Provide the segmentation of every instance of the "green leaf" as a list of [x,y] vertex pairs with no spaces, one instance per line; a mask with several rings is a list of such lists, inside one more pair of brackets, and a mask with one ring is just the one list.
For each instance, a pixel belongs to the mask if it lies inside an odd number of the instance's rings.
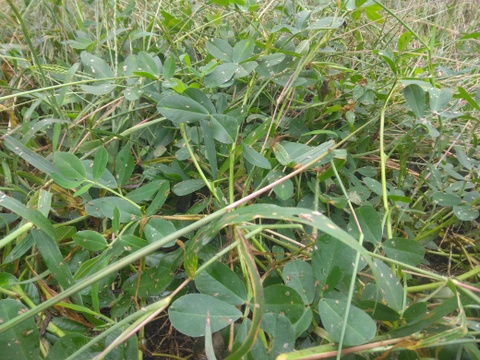
[[315,296],[316,291],[315,282],[311,265],[304,261],[300,260],[295,260],[287,262],[283,269],[282,275],[285,285],[289,286],[293,288],[301,295],[303,299],[305,304],[311,304]]
[[210,119],[211,124],[213,132],[213,137],[218,141],[225,144],[231,144],[235,141],[237,133],[237,129],[238,125],[236,119],[230,116],[221,114],[214,114]]
[[318,309],[322,323],[326,330],[334,340],[338,342],[340,340],[342,327],[344,322],[347,321],[347,325],[344,340],[344,346],[355,346],[364,344],[371,340],[376,335],[376,326],[374,320],[362,310],[353,305],[350,304],[350,309],[347,320],[345,318],[345,314],[347,306],[347,302],[342,300],[325,298],[320,300],[318,305]]
[[293,167],[295,164],[292,157],[282,144],[278,142],[274,144],[273,149],[275,155],[277,159],[280,163],[281,165],[286,166]]
[[165,202],[169,194],[170,190],[170,183],[167,181],[161,181],[158,187],[158,191],[156,195],[152,201],[150,203],[146,211],[146,216],[151,216],[157,213],[161,208]]
[[343,18],[330,16],[329,17],[325,17],[317,20],[309,25],[308,29],[312,30],[329,29],[334,29],[338,28],[343,25],[345,21]]
[[153,56],[143,51],[140,51],[137,57],[138,61],[139,71],[145,72],[149,74],[153,79],[158,79],[162,73],[161,65],[159,61],[158,60],[158,64],[153,57]]
[[1,206],[11,211],[20,216],[26,220],[31,222],[41,229],[49,236],[53,239],[56,239],[56,233],[54,228],[50,221],[39,211],[35,209],[31,209],[26,207],[26,206],[16,199],[9,197],[4,193],[0,190],[0,206]]
[[165,182],[168,186],[168,181],[164,180],[155,180],[145,185],[143,185],[127,194],[127,198],[137,203],[141,202],[150,201],[159,190],[159,189],[163,189],[165,192]]
[[[292,197],[294,193],[294,188],[293,183],[290,179],[286,179],[281,183],[273,188],[273,190],[278,198],[282,200],[286,200]],[[281,178],[285,176],[285,174],[278,170],[273,170],[268,173],[267,178],[270,184]]]
[[62,187],[66,189],[71,189],[75,188],[79,186],[83,183],[83,180],[76,181],[70,180],[66,178],[60,174],[55,173],[51,173],[53,174],[50,174],[55,183]]
[[163,69],[163,75],[166,81],[172,78],[175,73],[175,66],[176,68],[175,58],[172,53],[165,59]]
[[446,108],[453,96],[453,92],[447,88],[441,89],[433,88],[433,87],[429,89],[429,96],[430,110],[433,112],[441,112],[445,108]]
[[142,89],[136,86],[132,86],[125,88],[125,89],[123,93],[126,100],[131,101],[135,101],[139,100],[144,92]]
[[479,211],[468,206],[453,206],[453,211],[455,215],[459,220],[464,221],[472,221],[479,217]]
[[[159,218],[151,217],[145,225],[144,228],[145,237],[149,243],[155,242],[176,231],[174,225],[170,222],[166,220]],[[175,240],[173,240],[162,247],[169,247],[175,245]]]
[[116,88],[116,84],[106,83],[105,84],[95,85],[84,85],[86,84],[81,85],[82,90],[87,93],[90,94],[98,96],[109,94],[111,92]]
[[169,310],[169,317],[171,322],[176,329],[187,336],[201,336],[205,335],[205,326],[208,313],[209,314],[212,332],[218,331],[228,326],[242,316],[242,313],[234,306],[208,295],[200,294],[187,294],[174,301]]
[[[430,311],[421,319],[416,318],[416,320],[410,324],[406,326],[395,329],[389,332],[388,336],[392,338],[407,336],[414,333],[418,332],[434,324],[442,319],[442,318],[459,309],[458,299],[457,296],[453,296],[439,303],[439,305],[435,307]],[[415,311],[419,310],[421,313],[422,309],[415,309]]]
[[85,231],[80,231],[76,233],[73,237],[73,239],[77,245],[78,245],[92,251],[100,251],[106,248],[108,244],[104,237],[100,234],[94,231],[90,230],[83,230]]
[[58,173],[58,169],[49,161],[35,152],[31,150],[14,138],[10,136],[6,136],[3,140],[3,144],[13,153],[21,157],[22,159],[41,171],[49,175],[54,173]]
[[113,219],[114,212],[114,208],[117,207],[120,211],[120,222],[124,223],[137,220],[142,216],[140,209],[129,202],[123,199],[115,197],[102,197],[104,198],[99,198],[86,202],[85,209],[88,215],[100,218],[106,218]]
[[[32,235],[43,259],[46,265],[60,286],[66,289],[70,287],[74,284],[74,280],[69,268],[65,262],[58,246],[55,240],[42,231],[33,229],[32,231]],[[78,293],[72,296],[77,304],[82,304],[81,295]]]
[[416,266],[420,264],[423,260],[425,255],[425,247],[417,241],[411,239],[397,238],[391,238],[383,243],[382,247],[388,257],[397,261],[399,261],[412,266]]
[[451,194],[439,191],[440,192],[435,192],[432,197],[433,201],[441,206],[455,206],[461,204],[462,200],[461,197],[455,194]]
[[399,51],[405,51],[412,40],[413,38],[413,33],[407,30],[398,38],[397,47]]
[[393,309],[397,311],[401,311],[403,307],[403,302],[404,290],[402,285],[397,277],[387,265],[381,261],[377,260],[374,260],[373,263],[379,274],[379,277],[376,278],[377,282],[375,291],[375,295],[379,299],[372,299],[384,303]]
[[190,179],[180,182],[173,186],[172,191],[178,196],[184,196],[192,193],[204,187],[205,183],[200,179]]
[[323,235],[318,238],[312,254],[312,266],[314,275],[320,289],[325,293],[334,289],[345,275],[346,274],[350,274],[352,269],[352,264],[355,260],[355,253],[350,247],[328,235]]
[[129,253],[134,252],[138,250],[147,245],[147,241],[146,240],[133,235],[123,234],[113,243],[113,247],[114,251],[118,248],[120,248],[124,251],[128,252]]
[[282,284],[270,285],[264,289],[264,296],[265,312],[268,313],[283,314],[293,323],[297,322],[303,314],[305,309],[305,304],[301,296],[291,287]]
[[461,149],[457,146],[455,146],[455,149],[456,157],[460,164],[465,168],[471,171],[477,161],[468,157],[466,153]]
[[206,47],[208,52],[214,57],[220,60],[226,61],[228,62],[232,62],[232,57],[233,49],[228,43],[226,40],[216,38],[206,43]]
[[159,265],[154,268],[150,268],[139,273],[134,274],[125,281],[122,287],[125,293],[131,296],[138,296],[143,298],[147,297],[160,295],[170,284],[174,278],[174,274],[169,267]]
[[120,212],[118,208],[119,207],[114,207],[112,223],[112,231],[117,234],[120,228]]
[[226,86],[230,84],[229,82],[238,70],[240,67],[233,63],[225,63],[217,66],[211,73],[207,75],[204,79],[205,86],[210,87],[208,88]]
[[200,127],[206,152],[205,151],[206,158],[210,166],[211,173],[214,180],[218,179],[218,174],[217,153],[215,144],[214,139],[212,124],[206,120],[202,120],[200,123]]
[[243,154],[245,158],[251,165],[259,167],[265,169],[271,169],[271,165],[269,161],[262,155],[256,151],[251,147],[242,142],[242,146]]
[[[314,159],[326,154],[330,152],[335,143],[333,140],[331,140],[321,144],[317,147],[311,148],[306,152],[301,152],[295,155],[294,162],[298,166],[304,166],[311,162]],[[346,154],[339,152],[338,155],[346,158]],[[319,162],[321,163],[325,162],[325,158]]]
[[251,57],[253,53],[254,46],[254,42],[253,39],[246,39],[240,41],[234,46],[232,54],[232,62],[239,64],[245,61]]
[[419,119],[423,117],[425,112],[425,93],[423,89],[419,86],[415,84],[412,84],[405,87],[403,91],[406,100],[409,105],[415,116]]
[[474,98],[462,87],[458,87],[459,96],[469,103],[473,108],[480,111],[480,106]]
[[104,60],[94,55],[90,54],[86,52],[81,52],[80,57],[82,62],[85,70],[94,75],[96,79],[105,78],[113,78],[114,74],[112,70]]
[[217,261],[211,265],[197,276],[195,280],[195,284],[197,288],[201,293],[209,295],[235,306],[239,306],[244,305],[247,301],[247,292],[244,284],[237,274],[233,272],[230,268],[221,262]]
[[77,197],[89,191],[89,190],[94,184],[89,183],[84,185],[74,192],[73,197]]
[[366,177],[363,180],[366,186],[377,195],[381,196],[383,195],[382,184],[378,181],[372,178]]
[[29,234],[22,241],[16,245],[3,262],[3,264],[6,264],[14,261],[20,258],[29,250],[30,250],[34,243],[33,235]]
[[78,181],[86,179],[86,169],[82,163],[74,154],[65,152],[56,152],[53,158],[54,162],[61,174],[65,176],[74,180]]
[[359,305],[359,307],[372,317],[375,320],[383,321],[387,321],[391,322],[400,320],[400,314],[396,311],[385,305],[381,303],[370,300],[363,300]]
[[93,160],[82,160],[82,164],[83,164],[87,172],[87,180],[94,182],[93,187],[99,188],[99,184],[108,188],[112,189],[118,186],[117,182],[111,172],[106,168],[104,168],[102,173],[100,177],[94,180],[92,170],[93,172]]
[[215,106],[207,95],[198,89],[193,88],[189,88],[185,90],[183,94],[194,100],[199,104],[207,109],[210,114],[214,114],[216,111]]
[[365,237],[365,241],[367,241],[376,245],[380,243],[382,239],[382,220],[377,211],[370,205],[363,205],[355,211],[360,225],[363,233]]
[[108,154],[106,149],[102,146],[100,147],[99,147],[93,161],[92,172],[92,176],[95,181],[99,179],[102,175],[106,168],[106,167],[108,160]]
[[408,325],[411,325],[422,321],[423,319],[427,314],[427,306],[426,302],[416,302],[407,307],[408,308],[404,311],[403,316],[406,321]]
[[129,145],[125,145],[118,153],[116,158],[115,165],[115,169],[116,179],[119,186],[125,185],[133,173],[135,165],[135,160],[131,152],[131,148]]
[[277,74],[275,72],[275,67],[282,62],[285,58],[285,54],[278,52],[276,53],[262,56],[257,59],[259,65],[257,70],[260,75],[264,77],[270,77]]
[[[2,333],[0,340],[1,357],[4,359],[40,360],[40,340],[38,328],[33,317],[25,320],[13,328]],[[15,318],[27,309],[22,303],[13,299],[2,299],[0,302],[0,318],[2,323],[4,323]]]
[[194,100],[188,97],[174,94],[174,95],[166,96],[158,102],[157,109],[161,114],[173,122],[177,126],[182,123],[190,123],[199,121],[207,118],[210,113],[206,108]]
[[396,75],[398,71],[396,65],[396,60],[394,55],[392,51],[390,49],[388,50],[380,50],[378,53],[384,60],[390,68],[392,71],[394,75]]
[[263,318],[261,326],[262,329],[271,335],[272,341],[269,347],[269,351],[270,359],[276,359],[280,354],[294,351],[295,339],[295,330],[290,321],[286,316],[276,313],[266,313]]

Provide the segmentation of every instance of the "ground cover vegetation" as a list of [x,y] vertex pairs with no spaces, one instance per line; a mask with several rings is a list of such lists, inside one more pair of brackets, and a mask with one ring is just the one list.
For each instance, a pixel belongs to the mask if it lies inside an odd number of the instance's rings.
[[180,358],[236,359],[479,359],[479,189],[480,34],[478,9],[471,1],[271,0],[151,1],[115,0],[8,0],[1,4],[0,55],[0,349],[2,359],[137,359]]

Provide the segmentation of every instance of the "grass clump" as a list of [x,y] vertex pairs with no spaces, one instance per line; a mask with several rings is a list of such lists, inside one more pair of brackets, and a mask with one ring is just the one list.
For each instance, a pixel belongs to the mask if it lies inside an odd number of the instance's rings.
[[478,244],[479,190],[478,117],[480,98],[478,83],[478,15],[470,3],[461,1],[403,2],[376,1],[258,2],[249,0],[183,1],[102,1],[23,2],[8,0],[2,16],[0,55],[0,164],[0,253],[2,257],[0,279],[0,350],[11,359],[144,358],[187,357],[273,359],[336,358],[480,358],[478,350]]

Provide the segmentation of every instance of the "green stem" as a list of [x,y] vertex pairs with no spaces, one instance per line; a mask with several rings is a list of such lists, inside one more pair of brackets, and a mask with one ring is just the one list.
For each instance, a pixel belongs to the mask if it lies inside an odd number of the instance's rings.
[[27,222],[27,223],[23,225],[14,231],[10,233],[2,239],[0,241],[0,249],[9,244],[23,234],[29,231],[34,225],[32,222]]
[[393,237],[392,223],[391,218],[391,213],[389,207],[388,193],[387,186],[386,167],[386,163],[388,158],[385,152],[385,140],[384,136],[385,128],[385,112],[391,98],[397,86],[396,81],[390,90],[386,99],[382,107],[380,115],[379,146],[380,157],[381,173],[382,193],[383,203],[385,211],[387,236],[389,239]]
[[180,131],[186,147],[194,164],[194,165],[197,170],[200,177],[203,181],[209,190],[211,194],[215,197],[217,201],[221,204],[224,203],[218,197],[214,187],[213,187],[212,183],[209,182],[204,173],[190,145],[188,137],[185,128],[185,124],[181,123],[183,124],[180,124]]

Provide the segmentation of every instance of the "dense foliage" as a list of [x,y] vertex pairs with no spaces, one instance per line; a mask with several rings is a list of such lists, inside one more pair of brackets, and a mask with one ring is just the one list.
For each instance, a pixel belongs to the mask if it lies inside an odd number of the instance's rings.
[[249,359],[388,358],[480,359],[477,341],[479,330],[479,199],[480,155],[477,147],[480,103],[478,14],[468,1],[421,2],[361,0],[294,0],[259,2],[252,0],[171,1],[115,0],[6,1],[0,33],[0,352],[7,359],[85,359],[186,358],[194,351],[176,346],[193,337],[207,358]]

